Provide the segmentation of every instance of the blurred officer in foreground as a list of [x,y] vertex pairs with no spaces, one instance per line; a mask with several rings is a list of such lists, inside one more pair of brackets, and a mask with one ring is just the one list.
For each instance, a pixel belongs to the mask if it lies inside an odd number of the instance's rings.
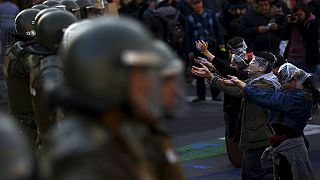
[[25,138],[20,132],[20,128],[18,128],[13,119],[3,114],[0,114],[0,125],[1,123],[0,130],[0,156],[1,166],[0,171],[1,179],[8,180],[32,180],[36,179],[36,171],[35,160],[31,150],[27,143]]
[[169,113],[164,107],[172,108],[177,99],[178,87],[176,77],[180,76],[182,66],[180,62],[166,46],[152,41],[149,33],[144,30],[142,26],[131,20],[111,17],[104,18],[88,21],[81,27],[81,22],[78,28],[84,28],[76,33],[71,42],[61,54],[65,70],[65,85],[58,91],[55,99],[73,111],[68,111],[68,117],[52,132],[52,145],[50,153],[53,179],[71,179],[75,178],[104,179],[183,179],[182,174],[168,136],[159,129],[160,118]]
[[62,64],[56,56],[64,31],[69,25],[77,21],[76,17],[69,12],[54,8],[48,8],[40,12],[35,19],[35,23],[37,35],[36,36],[37,42],[32,45],[28,46],[28,50],[34,54],[28,58],[28,62],[30,69],[30,90],[32,97],[32,101],[36,116],[38,128],[38,137],[36,146],[38,150],[42,150],[45,142],[47,131],[56,121],[56,108],[53,104],[48,104],[47,99],[48,95],[53,88],[62,81],[63,72],[62,74]]
[[36,9],[26,9],[21,12],[16,16],[15,21],[16,33],[11,34],[18,41],[7,48],[6,55],[4,61],[4,70],[3,68],[6,83],[8,98],[8,105],[10,113],[13,117],[17,119],[21,128],[20,131],[29,139],[30,145],[34,145],[37,136],[34,112],[31,101],[31,97],[29,87],[29,70],[27,62],[27,59],[31,54],[25,51],[25,47],[34,42],[35,34],[35,30],[32,23],[35,17],[40,11]]

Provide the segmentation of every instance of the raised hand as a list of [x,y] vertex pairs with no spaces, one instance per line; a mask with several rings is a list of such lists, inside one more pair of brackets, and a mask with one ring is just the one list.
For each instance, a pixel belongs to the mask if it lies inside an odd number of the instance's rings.
[[195,42],[197,49],[202,53],[209,51],[208,50],[208,43],[202,40],[199,40]]
[[204,65],[200,63],[200,65],[203,67],[199,67],[193,66],[192,67],[191,71],[194,75],[206,78],[210,78],[210,80],[213,76],[209,69]]
[[231,81],[234,87],[235,86],[236,86],[240,88],[241,89],[242,89],[246,86],[246,82],[245,84],[244,82],[240,80],[235,76],[228,75],[229,81]]

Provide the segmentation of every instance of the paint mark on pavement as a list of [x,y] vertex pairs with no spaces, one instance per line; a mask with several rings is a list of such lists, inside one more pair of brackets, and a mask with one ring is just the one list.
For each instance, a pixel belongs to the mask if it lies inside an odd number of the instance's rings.
[[177,147],[177,152],[179,156],[179,158],[181,162],[190,160],[203,158],[213,156],[224,154],[226,153],[226,149],[224,140],[216,139],[213,139],[209,140],[193,144],[192,144],[178,148]]

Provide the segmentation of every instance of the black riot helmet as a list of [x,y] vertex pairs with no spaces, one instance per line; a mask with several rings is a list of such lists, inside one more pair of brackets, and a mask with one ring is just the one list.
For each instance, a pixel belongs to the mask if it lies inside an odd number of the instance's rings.
[[42,4],[37,4],[31,7],[33,9],[37,9],[42,10],[48,8],[49,8],[49,6]]
[[68,50],[71,43],[75,37],[77,37],[78,34],[87,29],[90,28],[91,22],[89,19],[84,20],[80,21],[79,21],[70,25],[65,31],[63,36],[59,50],[59,54],[65,54],[66,50]]
[[57,0],[46,0],[48,1],[44,1],[42,4],[46,5],[50,7],[55,7],[53,6],[61,5],[61,3]]
[[74,0],[62,0],[61,3],[63,5],[65,5],[67,11],[71,12],[73,14],[79,19],[80,19],[80,8]]
[[15,19],[15,23],[16,35],[22,37],[30,39],[34,39],[36,32],[34,28],[34,20],[36,16],[36,15],[41,11],[37,9],[33,9],[29,8],[31,9],[26,9],[22,11],[17,15]]
[[42,16],[48,12],[58,10],[60,9],[54,7],[50,7],[45,9],[44,9],[39,12],[36,16],[34,20],[34,24],[37,24],[39,20]]
[[146,31],[142,25],[131,19],[111,17],[104,17],[91,20],[85,25],[90,27],[77,34],[70,43],[62,57],[65,69],[65,79],[67,87],[69,87],[72,95],[77,94],[78,99],[82,99],[89,109],[102,112],[106,110],[109,105],[121,105],[128,100],[128,87],[129,70],[134,68],[149,69],[156,69],[160,67],[162,62],[159,54],[154,49],[150,34]]
[[77,20],[75,16],[71,13],[66,11],[58,10],[54,10],[50,11],[47,11],[49,12],[43,14],[36,23],[36,30],[37,34],[36,38],[41,45],[46,48],[53,51],[57,51],[65,29],[71,24],[76,22]]
[[95,3],[94,3],[90,0],[75,0],[75,1],[80,8],[81,19],[85,19],[87,18],[94,17],[95,15]]

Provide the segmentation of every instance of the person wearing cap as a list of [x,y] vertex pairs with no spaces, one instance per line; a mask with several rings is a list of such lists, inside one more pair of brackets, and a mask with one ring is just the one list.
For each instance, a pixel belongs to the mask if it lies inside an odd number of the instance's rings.
[[[191,0],[191,5],[194,11],[187,17],[186,22],[185,34],[186,50],[191,64],[194,58],[200,56],[200,54],[196,48],[195,41],[199,40],[203,40],[207,42],[211,52],[217,52],[225,50],[224,40],[221,27],[215,15],[215,12],[209,9],[204,8],[202,0]],[[205,84],[204,78],[200,77],[196,77],[196,87],[197,98],[194,99],[193,102],[200,102],[205,100],[206,89]],[[219,89],[211,89],[211,95],[213,100],[220,100],[216,97],[218,97],[220,93]]]
[[[234,84],[229,80],[216,76],[210,73],[211,82],[220,88],[224,93],[238,97],[243,97],[242,100],[236,129],[234,137],[234,141],[239,141],[240,148],[243,152],[242,175],[242,179],[261,179],[269,173],[269,169],[263,169],[260,162],[260,158],[265,149],[269,146],[269,137],[274,135],[273,129],[269,123],[266,123],[269,111],[267,108],[264,108],[249,100],[243,93],[241,89],[231,86]],[[254,52],[254,56],[249,64],[248,71],[249,79],[245,80],[245,82],[255,87],[258,87],[272,91],[282,88],[276,76],[271,72],[273,65],[276,60],[275,56],[269,52]]]
[[314,177],[307,150],[302,137],[303,131],[307,124],[307,122],[310,118],[318,109],[320,101],[320,93],[314,86],[312,83],[312,76],[304,71],[289,63],[285,63],[280,68],[278,72],[279,81],[285,90],[272,91],[253,86],[241,81],[235,77],[230,77],[234,85],[243,90],[243,92],[249,100],[271,110],[268,120],[271,124],[275,132],[275,136],[269,139],[272,146],[267,149],[263,155],[263,157],[266,161],[270,157],[274,159],[275,179],[314,179]]

